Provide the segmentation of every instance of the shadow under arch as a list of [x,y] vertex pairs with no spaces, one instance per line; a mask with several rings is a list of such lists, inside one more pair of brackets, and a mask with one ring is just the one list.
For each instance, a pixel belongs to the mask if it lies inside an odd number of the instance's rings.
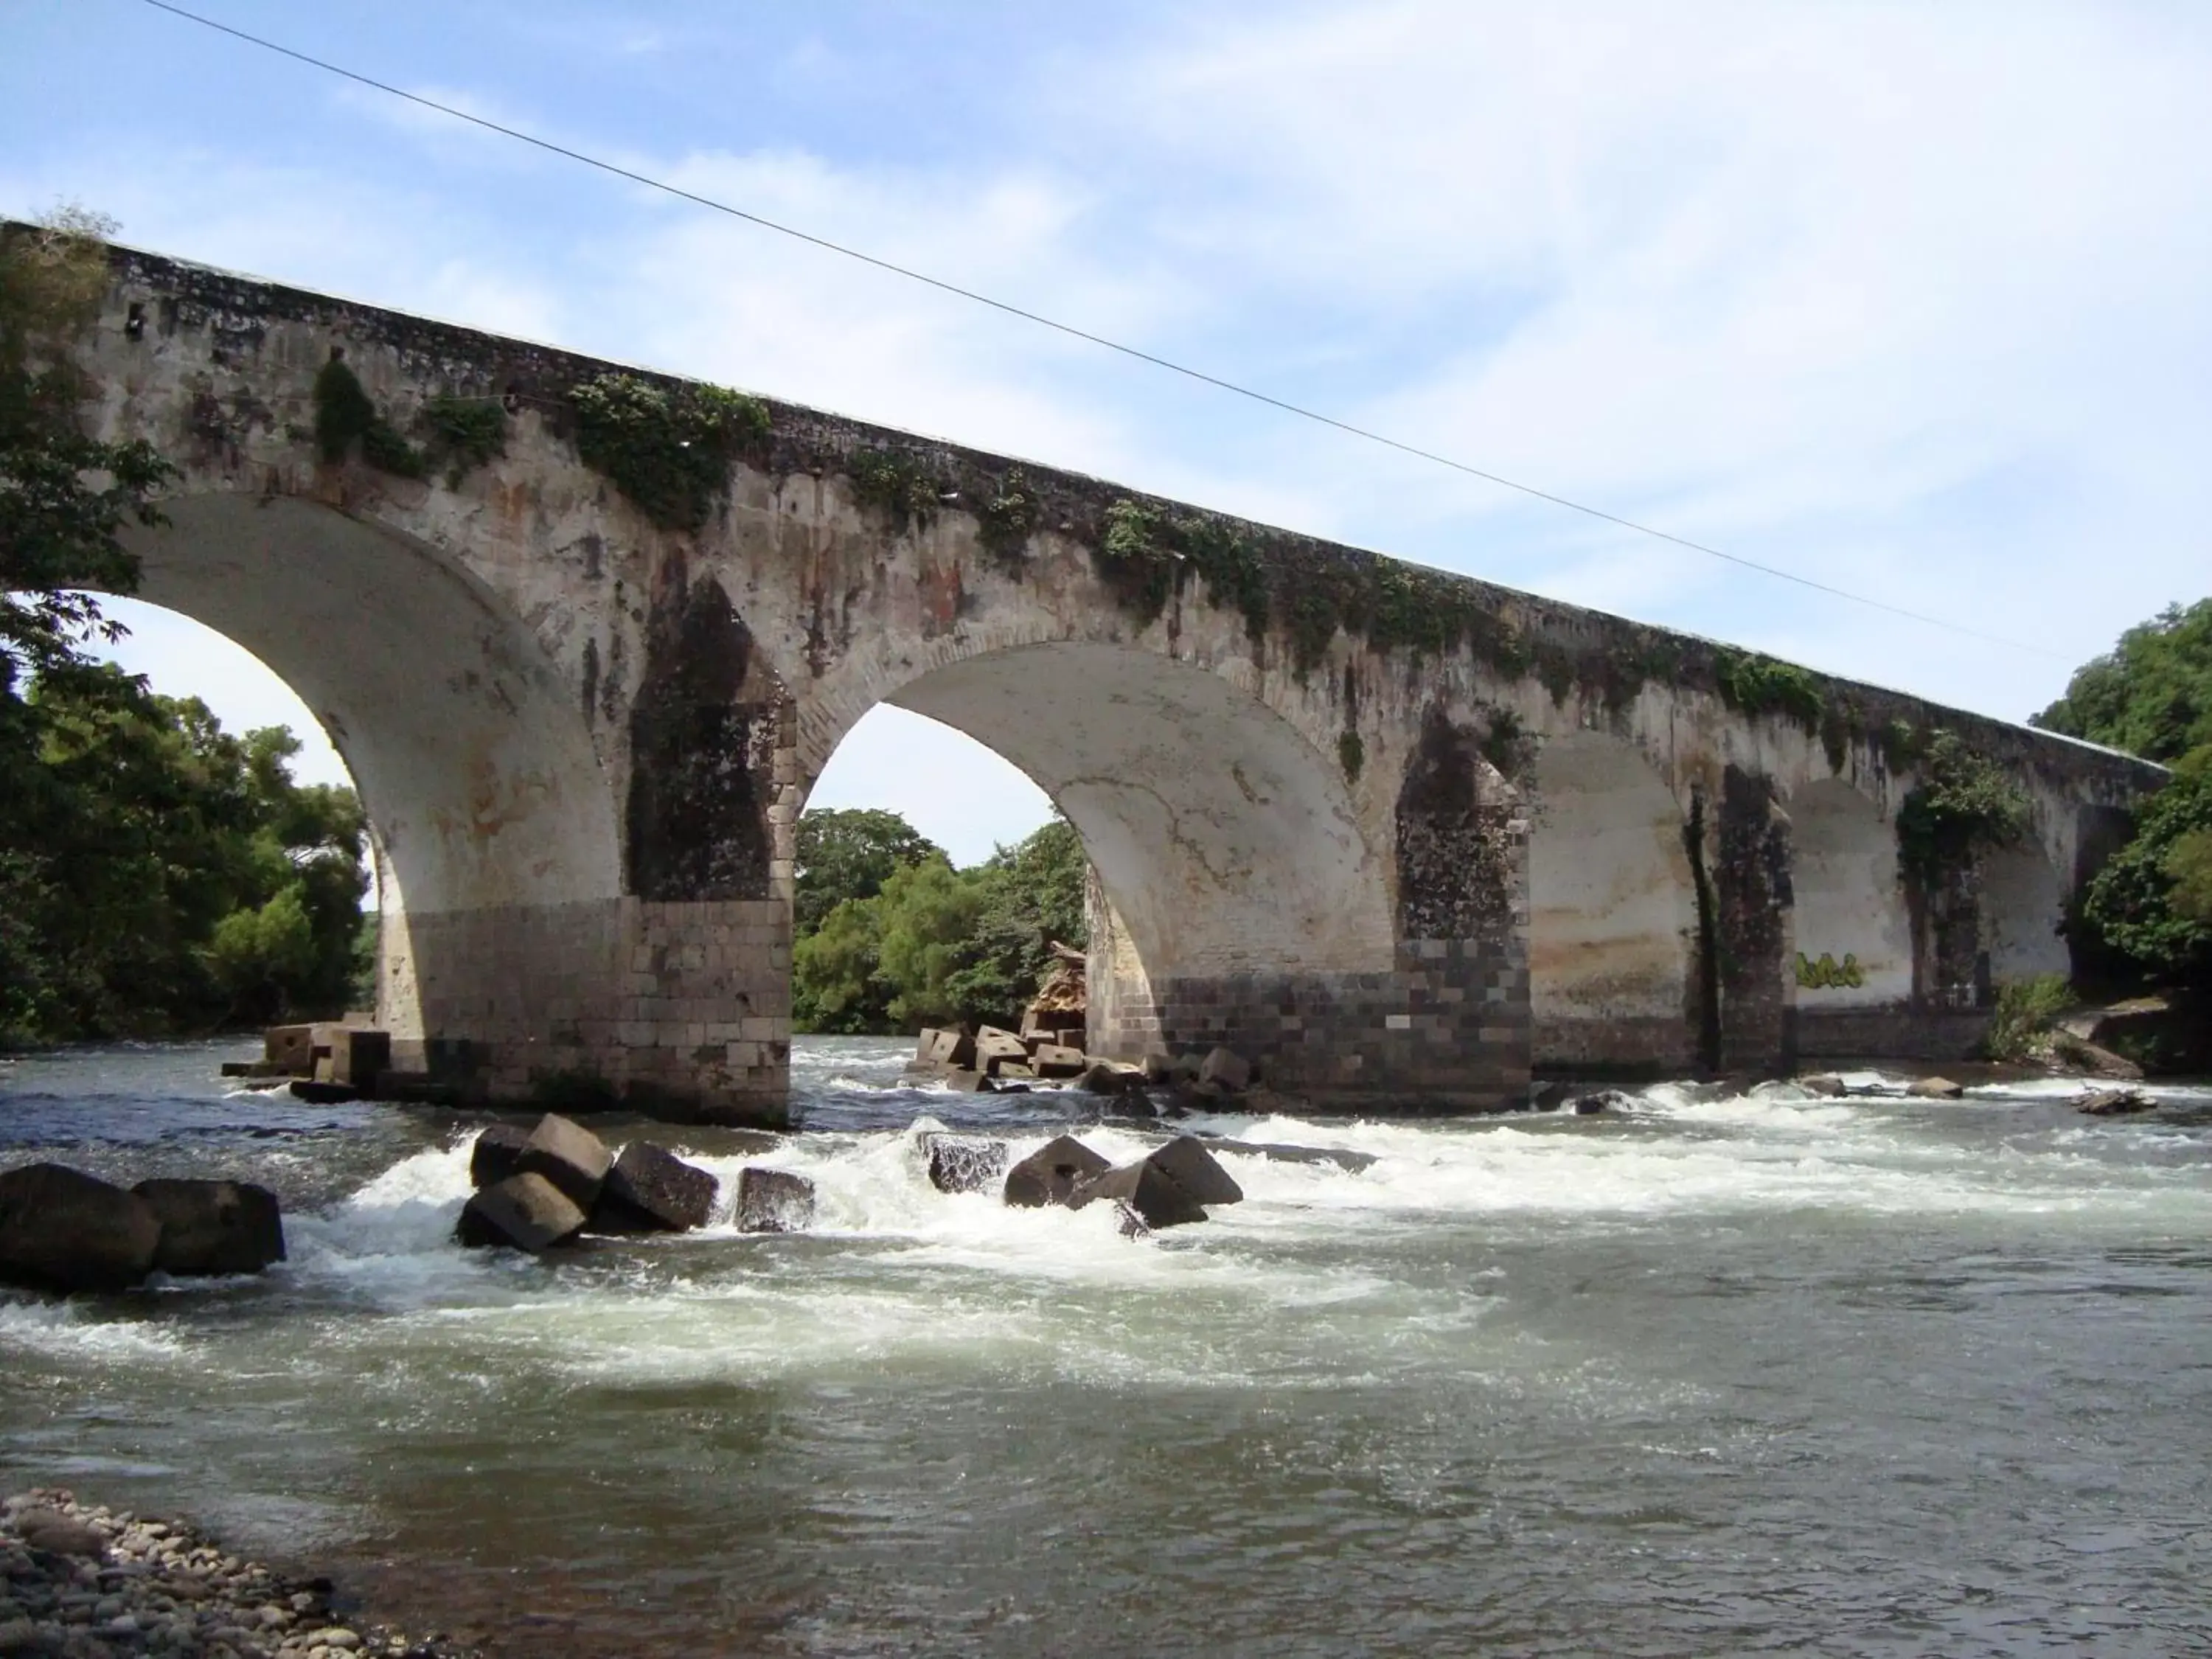
[[287,683],[316,715],[354,778],[375,848],[385,927],[378,986],[379,1018],[401,1042],[436,1037],[448,1023],[475,1032],[538,1018],[536,1009],[490,1007],[501,998],[529,1000],[517,955],[516,918],[582,904],[614,905],[620,893],[619,840],[611,797],[580,711],[557,669],[511,607],[433,549],[387,528],[301,499],[225,493],[187,495],[161,503],[167,523],[126,537],[143,568],[136,598],[189,617],[243,646]]
[[1696,880],[1685,838],[1685,814],[1657,769],[1638,745],[1609,732],[1585,730],[1559,734],[1543,742],[1528,773],[1530,797],[1528,968],[1534,1062],[1553,1070],[1681,1073],[1698,1060],[1698,991],[1695,957],[1698,923]]

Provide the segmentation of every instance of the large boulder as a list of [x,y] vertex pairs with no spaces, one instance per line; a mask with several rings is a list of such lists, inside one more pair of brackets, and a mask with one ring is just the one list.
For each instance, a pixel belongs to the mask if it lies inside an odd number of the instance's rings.
[[268,1189],[255,1184],[213,1180],[156,1179],[140,1182],[133,1190],[153,1209],[161,1227],[154,1265],[157,1270],[177,1276],[208,1276],[255,1273],[287,1257],[278,1199]]
[[1962,1098],[1966,1092],[1963,1085],[1942,1077],[1930,1077],[1916,1079],[1908,1085],[1906,1094],[1912,1098],[1953,1100]]
[[750,1233],[787,1233],[805,1231],[813,1222],[816,1208],[816,1187],[809,1178],[791,1172],[757,1166],[746,1166],[740,1173],[736,1205],[736,1220],[739,1231]]
[[531,1138],[531,1130],[519,1124],[495,1123],[481,1131],[471,1150],[470,1172],[471,1187],[478,1189],[495,1184],[520,1171],[522,1154]]
[[1079,1079],[1079,1087],[1088,1092],[1102,1095],[1116,1096],[1143,1093],[1146,1086],[1146,1072],[1141,1068],[1121,1062],[1107,1060],[1095,1060],[1090,1063]]
[[1011,1151],[1005,1141],[932,1133],[923,1138],[929,1179],[935,1188],[944,1193],[962,1193],[981,1190],[996,1183],[1006,1170]]
[[0,1173],[0,1280],[27,1287],[64,1291],[119,1290],[139,1283],[153,1267],[161,1239],[161,1224],[152,1207],[137,1194],[58,1164],[35,1164]]
[[629,1232],[688,1231],[708,1224],[719,1189],[719,1181],[711,1172],[685,1162],[660,1146],[634,1140],[626,1146],[608,1173],[590,1221],[595,1229]]
[[587,1213],[543,1175],[525,1171],[475,1193],[465,1206],[455,1234],[460,1243],[473,1248],[508,1245],[534,1255],[573,1238],[584,1229]]
[[518,1172],[540,1176],[561,1191],[578,1210],[588,1214],[613,1164],[613,1156],[599,1137],[568,1118],[547,1113],[532,1130],[517,1162]]
[[1004,1203],[1016,1207],[1036,1207],[1067,1204],[1079,1183],[1107,1172],[1110,1162],[1070,1136],[1057,1137],[1014,1165],[1008,1172],[1004,1188]]
[[1797,1086],[1817,1097],[1838,1098],[1847,1096],[1848,1089],[1841,1076],[1832,1073],[1802,1075],[1796,1079]]

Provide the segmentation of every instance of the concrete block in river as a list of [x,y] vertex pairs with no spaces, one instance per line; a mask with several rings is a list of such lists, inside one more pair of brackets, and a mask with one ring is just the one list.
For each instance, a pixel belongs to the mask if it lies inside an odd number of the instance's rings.
[[986,1025],[978,1033],[975,1041],[976,1067],[996,1075],[1002,1066],[1018,1065],[1025,1066],[1029,1060],[1029,1048],[1018,1035]]
[[1006,1170],[1011,1151],[1005,1141],[930,1133],[923,1139],[929,1178],[937,1189],[949,1194],[982,1190],[998,1182]]
[[1015,1164],[1008,1173],[1004,1190],[1005,1203],[1019,1207],[1041,1207],[1053,1204],[1066,1205],[1079,1183],[1109,1170],[1109,1161],[1072,1137],[1060,1135]]
[[916,1061],[951,1068],[971,1069],[976,1066],[976,1040],[960,1028],[924,1029],[920,1035],[916,1053]]
[[628,1144],[610,1170],[592,1216],[592,1227],[621,1231],[682,1231],[704,1225],[710,1218],[720,1182],[711,1172],[685,1162],[663,1148],[641,1140]]
[[314,1026],[308,1024],[272,1026],[264,1031],[264,1063],[273,1073],[301,1078],[312,1078],[314,1067]]
[[1079,1050],[1054,1043],[1039,1043],[1032,1052],[1030,1062],[1037,1076],[1047,1079],[1067,1079],[1081,1076],[1089,1062]]
[[255,1273],[287,1257],[279,1204],[274,1193],[258,1185],[216,1180],[160,1179],[142,1182],[133,1189],[152,1208],[161,1227],[154,1265],[157,1270],[180,1277]]
[[1231,1092],[1240,1092],[1249,1085],[1252,1075],[1250,1064],[1241,1055],[1224,1047],[1217,1047],[1208,1053],[1200,1066],[1198,1080]]
[[67,1291],[119,1290],[139,1283],[152,1268],[160,1242],[161,1224],[152,1207],[137,1194],[58,1164],[33,1163],[0,1174],[0,1280],[35,1289]]
[[507,1244],[535,1255],[574,1237],[586,1226],[586,1212],[544,1176],[525,1171],[473,1194],[463,1209],[455,1235],[465,1246],[481,1247]]
[[1069,1200],[1071,1207],[1082,1208],[1099,1200],[1114,1200],[1139,1218],[1147,1227],[1155,1229],[1206,1221],[1206,1209],[1189,1192],[1148,1158],[1107,1170],[1077,1184]]
[[367,1092],[374,1091],[390,1059],[390,1036],[383,1030],[341,1026],[326,1032],[328,1056],[318,1054],[314,1073],[319,1079],[348,1085]]
[[530,1140],[531,1131],[519,1124],[500,1123],[489,1126],[480,1133],[471,1150],[470,1173],[472,1188],[480,1189],[503,1180],[520,1171],[521,1154]]
[[792,1172],[749,1165],[740,1172],[736,1207],[737,1224],[740,1231],[776,1233],[803,1231],[812,1224],[816,1209],[816,1188],[811,1180]]
[[578,1209],[588,1213],[613,1163],[612,1155],[598,1136],[567,1118],[550,1113],[540,1119],[523,1148],[516,1166],[520,1172],[539,1175],[562,1191]]
[[1104,1095],[1120,1095],[1142,1092],[1146,1085],[1146,1074],[1144,1071],[1126,1063],[1101,1060],[1091,1061],[1079,1079],[1079,1086],[1089,1092]]
[[1152,1152],[1146,1160],[1201,1205],[1239,1203],[1243,1196],[1240,1187],[1198,1139],[1179,1135]]

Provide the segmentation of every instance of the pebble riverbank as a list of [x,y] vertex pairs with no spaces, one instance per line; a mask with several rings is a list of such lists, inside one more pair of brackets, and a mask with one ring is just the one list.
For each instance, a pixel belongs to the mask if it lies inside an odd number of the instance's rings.
[[225,1551],[188,1526],[78,1503],[69,1491],[42,1487],[0,1501],[0,1656],[56,1656],[58,1659],[118,1659],[142,1655],[185,1659],[345,1659],[376,1655],[386,1659],[471,1659],[471,1650],[336,1616],[328,1580],[298,1581]]

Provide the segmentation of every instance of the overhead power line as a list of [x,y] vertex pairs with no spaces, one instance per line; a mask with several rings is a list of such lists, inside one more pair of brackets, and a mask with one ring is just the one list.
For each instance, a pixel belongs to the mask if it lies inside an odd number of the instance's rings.
[[338,77],[611,175],[1304,420],[1615,526],[1878,611],[2001,646],[2058,659],[2061,653],[1883,601],[1698,542],[1481,468],[816,234],[382,81],[185,9],[167,0],[143,0],[155,9]]

